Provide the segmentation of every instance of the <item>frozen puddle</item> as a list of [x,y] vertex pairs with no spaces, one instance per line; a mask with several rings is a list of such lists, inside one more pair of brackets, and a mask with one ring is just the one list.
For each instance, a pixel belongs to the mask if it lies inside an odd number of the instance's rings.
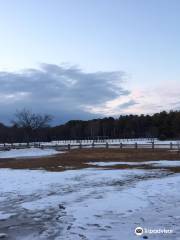
[[37,157],[48,156],[60,153],[60,152],[57,151],[53,149],[46,149],[32,148],[28,148],[26,149],[12,149],[8,151],[0,151],[0,158],[10,158],[27,157]]
[[140,170],[136,169],[128,170],[108,170],[89,168],[78,170],[71,170],[63,172],[49,172],[37,170],[20,170],[0,169],[0,232],[7,233],[10,239],[27,240],[31,239],[36,240],[48,240],[52,239],[59,240],[93,240],[120,240],[118,239],[133,240],[138,238],[134,233],[135,226],[158,228],[173,228],[175,235],[158,237],[158,235],[149,236],[149,239],[179,239],[175,237],[180,237],[180,194],[179,190],[180,182],[180,174],[168,176],[168,172],[157,170]]
[[174,161],[176,160],[163,160],[159,161],[155,161],[133,162],[90,162],[86,164],[93,165],[103,167],[110,166],[125,165],[134,166],[138,165],[136,166],[143,165],[149,165],[161,167],[180,167],[180,160]]

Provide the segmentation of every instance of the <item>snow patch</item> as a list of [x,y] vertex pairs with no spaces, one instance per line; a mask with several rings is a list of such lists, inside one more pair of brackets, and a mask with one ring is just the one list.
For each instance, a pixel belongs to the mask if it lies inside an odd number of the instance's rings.
[[136,162],[89,162],[86,164],[93,165],[102,167],[109,166],[126,165],[132,166],[149,165],[147,164],[160,167],[180,167],[180,160],[161,160],[159,161],[152,161]]
[[59,152],[53,149],[46,149],[32,148],[28,148],[26,149],[12,149],[8,151],[0,151],[0,158],[10,158],[27,157],[37,157],[48,156],[60,153],[62,152]]
[[0,220],[5,220],[9,218],[15,214],[9,213],[5,213],[2,211],[0,211]]
[[139,165],[148,164],[148,162],[90,162],[86,164],[93,165],[94,165],[102,167],[109,166],[124,165]]

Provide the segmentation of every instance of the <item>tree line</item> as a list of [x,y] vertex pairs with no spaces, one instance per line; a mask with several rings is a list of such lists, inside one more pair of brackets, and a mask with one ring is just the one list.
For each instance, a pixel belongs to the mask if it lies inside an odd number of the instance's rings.
[[16,142],[24,142],[47,141],[58,140],[81,139],[87,139],[126,138],[158,138],[162,140],[171,139],[180,139],[180,111],[172,111],[168,112],[164,111],[150,115],[122,115],[118,118],[108,117],[100,119],[94,119],[85,121],[81,120],[71,120],[64,124],[56,126],[51,126],[50,123],[53,118],[49,115],[44,115],[36,114],[24,109],[16,114],[12,126],[6,126],[0,122],[0,143],[9,142],[9,143]]

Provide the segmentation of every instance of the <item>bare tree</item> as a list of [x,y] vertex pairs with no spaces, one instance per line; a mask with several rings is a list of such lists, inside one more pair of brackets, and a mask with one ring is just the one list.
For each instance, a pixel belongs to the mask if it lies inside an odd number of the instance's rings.
[[25,131],[27,141],[28,143],[33,134],[34,133],[41,129],[49,127],[49,124],[52,120],[52,116],[47,114],[43,115],[34,113],[31,111],[27,109],[24,109],[20,111],[17,111],[15,115],[15,119],[13,122],[14,126],[16,126],[19,128],[23,128]]
[[15,120],[13,122],[17,127],[28,128],[34,130],[48,127],[50,122],[51,122],[52,118],[52,116],[47,114],[43,115],[34,113],[27,109],[22,109],[24,110],[18,111],[16,112],[15,116]]

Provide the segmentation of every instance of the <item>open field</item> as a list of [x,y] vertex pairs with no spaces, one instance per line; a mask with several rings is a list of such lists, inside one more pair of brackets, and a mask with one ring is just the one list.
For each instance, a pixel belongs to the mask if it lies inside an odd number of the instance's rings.
[[[0,158],[0,234],[3,233],[5,239],[14,240],[97,240],[117,240],[121,239],[125,240],[148,239],[157,240],[161,239],[176,240],[180,240],[180,194],[179,190],[180,180],[180,156],[178,152],[159,149],[155,151],[149,150],[139,150],[131,149],[122,151],[119,149],[82,149],[41,157],[32,156],[16,158]],[[149,229],[164,229],[171,230],[171,233],[165,234],[155,234],[145,233],[140,236],[135,236],[134,229],[139,226]]]
[[[0,168],[28,169],[44,169],[52,171],[62,171],[68,169],[74,169],[87,168],[92,167],[91,164],[86,164],[89,162],[103,161],[104,162],[115,162],[113,161],[120,162],[138,162],[158,160],[175,160],[180,159],[180,153],[176,151],[163,150],[159,149],[155,151],[148,149],[137,149],[139,150],[131,149],[127,149],[122,151],[119,149],[83,149],[79,150],[73,150],[62,153],[55,155],[43,157],[14,158],[6,159],[1,158],[0,163]],[[113,168],[127,168],[126,164],[122,165],[111,166]],[[179,172],[179,167],[175,170]],[[144,167],[149,168],[145,164]]]

